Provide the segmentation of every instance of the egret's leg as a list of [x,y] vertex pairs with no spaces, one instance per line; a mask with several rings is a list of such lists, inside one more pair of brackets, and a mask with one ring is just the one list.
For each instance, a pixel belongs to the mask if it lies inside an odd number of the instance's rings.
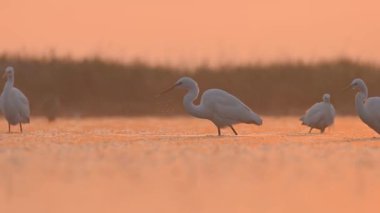
[[8,123],[8,133],[10,133],[11,129],[10,123]]
[[309,132],[310,134],[313,128],[310,128]]
[[236,136],[237,134],[238,136],[238,134],[235,129],[234,129],[232,125],[230,125],[230,127]]
[[19,122],[20,130],[21,134],[23,132],[22,128],[22,124],[20,123]]
[[218,128],[218,136],[221,136],[221,132],[220,127],[216,127]]

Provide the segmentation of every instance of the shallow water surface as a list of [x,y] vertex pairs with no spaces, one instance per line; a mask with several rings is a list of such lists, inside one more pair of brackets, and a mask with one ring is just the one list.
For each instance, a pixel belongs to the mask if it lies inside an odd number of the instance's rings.
[[301,126],[297,117],[264,117],[264,126],[259,126],[241,124],[234,126],[240,136],[233,136],[231,129],[223,129],[221,137],[216,136],[217,130],[210,122],[189,117],[178,117],[166,118],[144,117],[146,118],[109,118],[63,119],[51,124],[40,118],[33,118],[31,125],[25,125],[23,134],[17,133],[18,127],[13,127],[14,134],[6,134],[7,128],[5,121],[0,124],[0,212],[164,212],[377,212],[380,208],[380,137],[366,126],[356,117],[338,117],[334,126],[321,136],[316,129],[312,134],[308,134],[308,128]]

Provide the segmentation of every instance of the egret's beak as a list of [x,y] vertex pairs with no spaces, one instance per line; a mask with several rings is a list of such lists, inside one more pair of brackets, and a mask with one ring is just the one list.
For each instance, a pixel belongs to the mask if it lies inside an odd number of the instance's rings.
[[169,92],[175,88],[175,87],[179,85],[178,83],[176,84],[175,84],[169,88],[161,92],[159,95],[162,95]]
[[175,84],[174,85],[167,89],[158,94],[156,97],[159,97],[164,94],[169,92],[175,88],[182,83],[180,82]]
[[349,85],[343,88],[341,92],[344,92],[351,88],[351,84],[349,84]]
[[2,76],[3,79],[6,78],[7,75],[5,71]]

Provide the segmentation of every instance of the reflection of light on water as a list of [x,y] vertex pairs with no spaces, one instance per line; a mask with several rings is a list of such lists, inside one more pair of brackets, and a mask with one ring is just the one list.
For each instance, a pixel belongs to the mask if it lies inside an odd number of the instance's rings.
[[[266,125],[259,127],[248,125],[237,125],[242,135],[229,135],[217,136],[214,126],[208,122],[185,117],[149,118],[118,118],[60,119],[52,125],[42,118],[32,118],[33,122],[28,126],[24,134],[2,134],[0,145],[0,187],[11,186],[11,203],[6,200],[6,189],[0,189],[0,210],[4,203],[21,212],[45,209],[46,202],[53,203],[49,208],[55,212],[70,212],[79,208],[85,212],[96,212],[100,209],[119,210],[130,212],[154,212],[160,205],[164,205],[167,212],[203,212],[226,212],[226,206],[228,210],[235,209],[237,204],[246,207],[243,212],[310,212],[310,205],[317,212],[346,212],[359,209],[364,212],[378,206],[378,194],[380,194],[380,144],[371,131],[363,127],[360,120],[355,117],[337,118],[340,122],[333,131],[323,134],[305,134],[305,128],[293,125],[295,119],[291,117],[282,119],[266,117]],[[273,211],[267,209],[276,203]],[[328,206],[321,205],[330,201]],[[6,124],[0,127],[6,128]]]
[[[206,134],[153,134],[155,133],[150,134],[146,133],[140,134],[121,134],[123,133],[117,134],[112,133],[108,135],[111,135],[116,136],[135,137],[145,137],[149,136],[156,137],[185,137],[183,138],[190,137],[213,137],[217,138],[232,137],[253,137],[258,136],[256,135],[225,135],[219,136],[215,134],[216,135]],[[259,133],[258,135],[267,135],[271,135],[269,134]]]

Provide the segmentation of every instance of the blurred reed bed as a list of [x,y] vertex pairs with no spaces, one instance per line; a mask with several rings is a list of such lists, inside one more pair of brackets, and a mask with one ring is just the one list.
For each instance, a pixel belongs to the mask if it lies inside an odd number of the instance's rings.
[[[29,97],[33,115],[46,115],[54,119],[54,115],[69,116],[140,116],[159,115],[163,116],[185,114],[182,104],[182,96],[186,92],[179,90],[157,97],[160,91],[170,86],[181,76],[189,76],[198,81],[201,91],[211,88],[221,88],[235,95],[259,114],[278,115],[300,115],[310,106],[321,99],[323,93],[330,93],[338,114],[354,114],[354,94],[352,90],[342,91],[353,79],[359,77],[365,80],[369,88],[370,96],[380,95],[380,68],[372,64],[360,63],[344,59],[314,63],[293,62],[268,64],[224,65],[217,67],[212,67],[205,65],[189,70],[168,66],[155,66],[137,61],[125,64],[96,58],[80,60],[75,60],[68,58],[40,58],[13,56],[2,54],[0,58],[0,68],[2,73],[7,65],[15,66],[16,78],[15,84]],[[4,85],[5,79],[0,84]]]

